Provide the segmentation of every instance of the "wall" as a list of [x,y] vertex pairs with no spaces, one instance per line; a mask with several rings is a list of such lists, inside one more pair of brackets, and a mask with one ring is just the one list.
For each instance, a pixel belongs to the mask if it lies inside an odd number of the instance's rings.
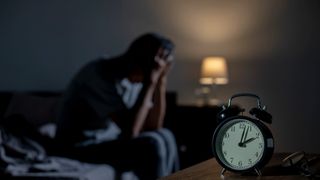
[[279,1],[275,0],[265,1],[244,0],[240,1],[225,1],[203,0],[199,1],[183,0],[163,0],[159,1],[143,0],[130,1],[122,0],[112,1],[58,0],[54,1],[32,0],[27,1],[19,0],[1,0],[0,8],[0,90],[16,90],[20,91],[35,90],[62,90],[75,72],[85,63],[98,56],[103,55],[113,56],[124,51],[130,41],[140,34],[151,31],[160,32],[172,38],[177,45],[176,54],[176,65],[170,74],[169,89],[179,92],[179,103],[192,103],[196,100],[194,92],[198,85],[200,63],[202,58],[209,55],[221,55],[227,58],[229,67],[230,83],[217,89],[218,96],[224,101],[234,93],[247,91],[254,92],[260,95],[274,117],[274,123],[271,128],[276,138],[277,151],[289,151],[304,150],[308,152],[320,152],[320,141],[315,140],[319,135],[320,120],[317,113],[319,105],[319,65],[320,49],[318,43],[320,39],[319,5],[318,1]]

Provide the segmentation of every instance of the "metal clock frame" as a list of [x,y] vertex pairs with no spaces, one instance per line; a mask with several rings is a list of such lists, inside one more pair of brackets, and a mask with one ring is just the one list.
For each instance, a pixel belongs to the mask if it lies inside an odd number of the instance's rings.
[[[274,139],[271,132],[267,126],[264,123],[257,119],[253,119],[249,117],[245,116],[234,116],[228,118],[220,123],[217,127],[214,133],[212,140],[212,148],[214,156],[219,164],[223,167],[222,172],[221,170],[221,175],[222,177],[226,170],[238,173],[254,172],[258,175],[260,176],[261,175],[261,171],[260,171],[270,160],[272,156],[274,149]],[[263,154],[261,158],[257,164],[247,169],[239,170],[235,170],[224,164],[218,155],[217,150],[217,148],[221,148],[221,146],[217,147],[215,146],[218,134],[219,134],[222,127],[227,123],[231,121],[237,120],[240,119],[244,119],[249,121],[256,125],[260,130],[263,136],[264,142],[264,147]]]
[[[217,161],[223,168],[221,172],[221,176],[223,176],[224,172],[227,170],[238,173],[252,172],[252,171],[256,172],[259,177],[261,174],[261,170],[270,160],[272,156],[274,149],[274,139],[270,130],[269,129],[262,121],[264,121],[268,123],[271,123],[271,118],[269,122],[265,119],[251,118],[247,116],[240,115],[236,115],[228,117],[227,116],[226,118],[224,114],[221,114],[223,119],[225,117],[226,119],[219,123],[219,124],[215,130],[212,139],[212,148],[213,154],[215,157]],[[217,139],[218,135],[226,124],[231,122],[232,121],[237,121],[240,119],[249,121],[257,126],[260,130],[262,134],[264,141],[264,147],[263,154],[259,161],[253,166],[249,168],[240,170],[234,169],[226,165],[220,158],[217,152],[217,147],[215,146]],[[266,106],[262,107],[260,99],[260,97],[254,94],[250,93],[240,93],[234,95],[229,99],[227,108],[223,108],[225,109],[229,108],[231,105],[232,99],[237,98],[235,97],[247,96],[252,97],[257,99],[257,104],[259,109],[264,110],[266,109]],[[221,148],[221,146],[218,147]]]

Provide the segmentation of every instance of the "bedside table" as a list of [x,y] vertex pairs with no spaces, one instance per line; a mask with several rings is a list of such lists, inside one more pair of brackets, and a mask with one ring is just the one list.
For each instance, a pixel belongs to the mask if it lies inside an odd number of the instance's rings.
[[175,136],[177,142],[181,165],[181,168],[189,167],[196,164],[213,157],[211,146],[212,137],[215,129],[217,125],[216,122],[216,117],[218,113],[223,109],[217,106],[204,106],[182,105],[177,105],[176,107],[168,109],[166,118],[165,123],[165,127],[171,130]]
[[[169,176],[163,178],[160,180],[181,180],[179,179],[188,180],[199,179],[203,180],[224,179],[264,179],[268,180],[275,179],[288,180],[292,180],[292,179],[296,180],[309,179],[305,176],[301,175],[297,172],[293,173],[285,172],[281,166],[282,159],[290,153],[275,153],[271,160],[268,164],[262,171],[262,176],[250,175],[246,176],[237,174],[230,172],[226,172],[222,178],[220,175],[222,168],[217,162],[214,158],[205,161],[201,163],[197,164],[193,166],[177,172]],[[312,165],[312,169],[316,170],[319,175],[320,168],[320,161],[319,159]],[[307,155],[307,157],[311,156],[311,155]],[[317,157],[320,157],[318,154]]]

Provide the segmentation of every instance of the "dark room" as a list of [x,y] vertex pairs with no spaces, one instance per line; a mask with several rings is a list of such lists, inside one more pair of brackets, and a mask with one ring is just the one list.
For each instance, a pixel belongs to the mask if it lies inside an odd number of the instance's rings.
[[207,0],[6,0],[0,0],[0,179],[46,179],[117,180],[162,179],[166,180],[185,179],[218,179],[222,178],[241,179],[315,179],[320,178],[320,118],[318,114],[320,107],[320,2],[315,0],[269,0],[263,1],[247,0],[231,1]]

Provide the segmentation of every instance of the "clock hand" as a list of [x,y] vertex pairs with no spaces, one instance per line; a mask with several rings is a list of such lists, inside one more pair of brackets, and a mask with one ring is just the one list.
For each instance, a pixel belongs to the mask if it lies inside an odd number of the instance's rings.
[[246,130],[244,138],[242,142],[242,143],[247,140],[248,130],[249,132],[249,127],[247,127]]
[[248,143],[249,143],[255,140],[257,137],[253,138],[249,138],[249,139],[244,141],[242,144],[244,146]]
[[242,146],[243,142],[244,138],[243,140],[245,132],[246,131],[246,127],[244,127],[241,137],[240,142],[238,144],[241,148],[243,145]]
[[244,132],[243,130],[241,141],[238,145],[241,147],[246,147],[244,142],[246,142],[247,136],[248,135],[249,127],[245,127]]

